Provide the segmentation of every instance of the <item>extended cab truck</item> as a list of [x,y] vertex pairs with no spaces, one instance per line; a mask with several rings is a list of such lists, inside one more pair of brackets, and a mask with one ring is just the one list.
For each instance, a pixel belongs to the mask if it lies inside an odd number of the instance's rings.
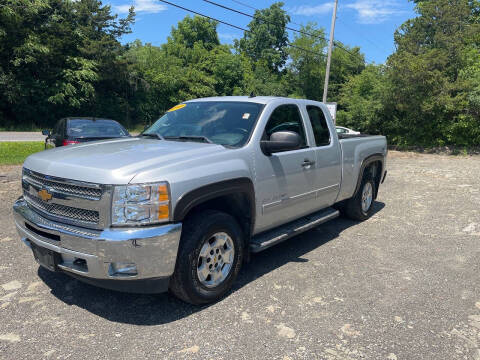
[[386,174],[387,143],[385,137],[360,135],[339,139],[327,108],[320,102],[274,97],[219,97],[194,100],[175,106],[138,137],[87,143],[49,150],[31,155],[24,163],[22,180],[23,194],[13,205],[16,226],[22,239],[33,251],[34,256],[41,265],[53,271],[62,271],[83,281],[100,286],[125,291],[155,293],[171,290],[176,296],[190,303],[199,304],[217,300],[229,290],[249,253],[258,252],[338,216],[340,211],[353,219],[366,220],[372,213],[372,205]]

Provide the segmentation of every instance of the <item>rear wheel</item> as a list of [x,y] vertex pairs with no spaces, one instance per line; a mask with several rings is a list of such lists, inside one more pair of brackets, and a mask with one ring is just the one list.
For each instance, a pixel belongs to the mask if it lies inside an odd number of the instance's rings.
[[185,301],[194,304],[203,304],[218,300],[230,289],[240,270],[243,258],[243,236],[241,228],[233,217],[225,213],[211,210],[206,210],[195,214],[184,222],[181,241],[177,259],[175,271],[170,282],[170,289],[176,296]]
[[364,175],[358,191],[353,197],[346,201],[345,205],[344,210],[345,215],[350,218],[356,220],[363,221],[367,219],[371,216],[373,212],[373,208],[375,189],[375,183],[372,177],[368,173]]

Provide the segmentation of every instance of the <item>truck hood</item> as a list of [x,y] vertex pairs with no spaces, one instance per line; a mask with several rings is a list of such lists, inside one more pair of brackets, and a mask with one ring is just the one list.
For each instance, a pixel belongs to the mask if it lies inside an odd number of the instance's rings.
[[82,144],[66,146],[40,152],[32,155],[27,158],[24,164],[25,168],[47,175],[82,181],[104,184],[127,184],[139,173],[154,166],[158,168],[173,164],[177,164],[184,161],[205,161],[205,157],[212,154],[216,154],[229,150],[220,145],[192,142],[171,141],[141,138],[128,138],[86,143]]

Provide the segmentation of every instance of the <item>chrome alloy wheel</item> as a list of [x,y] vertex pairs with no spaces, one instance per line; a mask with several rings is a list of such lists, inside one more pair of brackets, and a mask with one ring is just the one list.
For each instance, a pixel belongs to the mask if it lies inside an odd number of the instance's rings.
[[197,275],[201,284],[209,288],[215,287],[222,283],[229,275],[233,264],[235,252],[233,241],[229,235],[223,232],[220,232],[213,235],[205,241],[200,251],[197,263]]
[[368,212],[372,204],[373,200],[373,188],[371,182],[367,182],[364,186],[362,192],[362,210],[365,214],[366,213]]

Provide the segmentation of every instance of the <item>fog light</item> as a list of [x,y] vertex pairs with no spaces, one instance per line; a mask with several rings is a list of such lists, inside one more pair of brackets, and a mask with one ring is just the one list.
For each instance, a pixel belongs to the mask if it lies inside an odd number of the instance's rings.
[[126,263],[116,262],[114,263],[110,263],[109,270],[109,275],[112,276],[134,276],[138,274],[136,266],[136,264],[132,263]]

